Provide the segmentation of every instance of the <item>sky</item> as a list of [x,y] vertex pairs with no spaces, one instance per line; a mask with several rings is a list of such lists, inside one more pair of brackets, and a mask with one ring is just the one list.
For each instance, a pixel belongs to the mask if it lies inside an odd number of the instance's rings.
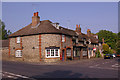
[[38,11],[39,12],[40,20],[49,20],[53,22],[53,23],[56,22],[60,23],[60,25],[66,28],[72,29],[75,30],[76,26],[76,24],[80,24],[81,26],[82,32],[85,33],[87,32],[87,29],[90,29],[92,33],[96,33],[100,31],[98,30],[107,30],[111,31],[115,33],[118,33],[118,3],[116,2],[2,2],[2,20],[5,24],[6,25],[6,29],[11,31],[12,33],[15,32],[20,29],[26,26],[32,22],[32,19],[33,13]]

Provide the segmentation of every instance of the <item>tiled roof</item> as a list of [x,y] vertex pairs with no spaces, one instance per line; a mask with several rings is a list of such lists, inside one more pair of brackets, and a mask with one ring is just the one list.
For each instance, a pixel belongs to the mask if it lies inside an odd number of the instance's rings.
[[62,32],[54,27],[49,20],[43,20],[45,21],[40,21],[40,25],[38,27],[34,28],[32,27],[32,23],[25,27],[10,35],[9,37],[19,36],[30,35],[44,33],[62,33]]
[[[14,37],[21,36],[30,35],[37,34],[46,33],[50,33],[63,34],[71,36],[77,36],[77,35],[76,31],[62,27],[60,25],[59,29],[55,28],[52,24],[52,22],[48,20],[43,20],[45,21],[40,21],[40,25],[39,26],[34,28],[32,27],[32,23],[25,27],[10,35],[9,37]],[[94,38],[96,37],[91,36],[89,37],[85,34],[82,33],[79,35],[78,36],[79,41],[83,41],[83,37],[84,38],[87,40],[89,40],[90,39],[92,43],[98,43],[98,39]]]
[[75,31],[73,30],[62,27],[60,27],[61,32],[72,36],[76,36],[77,35]]

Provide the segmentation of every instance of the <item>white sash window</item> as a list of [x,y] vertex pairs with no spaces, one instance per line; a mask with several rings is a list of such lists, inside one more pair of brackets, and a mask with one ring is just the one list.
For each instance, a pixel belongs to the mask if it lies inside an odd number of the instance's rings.
[[71,49],[67,49],[67,54],[66,52],[67,56],[71,56]]
[[17,43],[20,43],[20,37],[17,37]]
[[15,57],[22,57],[22,51],[20,50],[16,50]]
[[65,35],[62,35],[62,42],[65,42]]
[[59,49],[46,49],[46,58],[49,58],[60,57],[60,53]]

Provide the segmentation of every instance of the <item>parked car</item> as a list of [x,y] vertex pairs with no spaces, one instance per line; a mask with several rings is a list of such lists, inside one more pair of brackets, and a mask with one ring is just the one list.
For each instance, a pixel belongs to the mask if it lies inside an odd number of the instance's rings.
[[120,53],[119,55],[118,53],[116,57],[120,57]]
[[113,57],[114,59],[116,56],[116,54],[111,54]]
[[105,54],[104,57],[104,59],[113,59],[113,55],[111,54]]

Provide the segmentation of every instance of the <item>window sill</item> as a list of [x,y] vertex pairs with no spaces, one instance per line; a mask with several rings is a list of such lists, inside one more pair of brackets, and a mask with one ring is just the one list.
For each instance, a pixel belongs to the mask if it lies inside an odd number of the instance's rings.
[[14,57],[17,58],[23,58],[21,57]]
[[21,43],[16,43],[19,44]]
[[60,56],[51,57],[53,56],[49,57],[45,57],[48,58],[59,58]]

